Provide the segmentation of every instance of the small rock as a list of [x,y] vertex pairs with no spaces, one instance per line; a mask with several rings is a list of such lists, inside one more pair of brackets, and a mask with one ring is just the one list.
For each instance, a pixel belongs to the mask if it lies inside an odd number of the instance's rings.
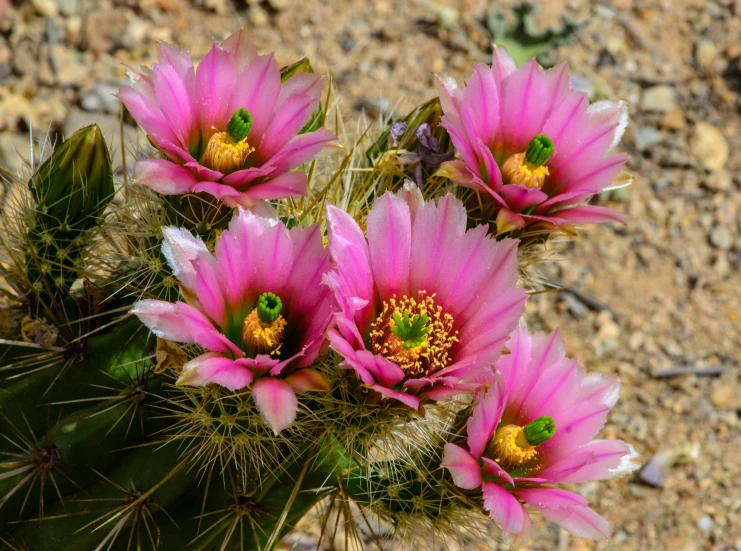
[[732,400],[735,394],[735,390],[733,386],[729,384],[722,384],[714,389],[711,394],[711,400],[714,405],[718,407],[722,407],[728,405]]
[[56,0],[59,10],[63,15],[68,17],[78,15],[80,12],[81,5],[81,0]]
[[269,0],[270,6],[277,11],[281,11],[289,8],[293,5],[293,0]]
[[57,3],[53,0],[32,0],[32,4],[38,13],[40,15],[44,17],[55,17],[57,14]]
[[718,171],[711,173],[708,177],[705,183],[708,188],[714,191],[723,192],[730,190],[732,186],[732,175],[726,170],[718,170]]
[[695,43],[695,60],[698,67],[706,70],[711,68],[718,55],[718,49],[712,41],[703,39]]
[[137,17],[132,17],[128,23],[121,38],[121,45],[125,48],[131,50],[136,50],[147,38],[150,32],[150,24],[146,21]]
[[712,245],[717,248],[724,250],[729,250],[733,245],[733,239],[730,232],[726,226],[722,225],[717,225],[711,230],[709,238]]
[[686,126],[686,120],[684,112],[681,108],[674,108],[664,113],[661,122],[662,127],[668,130],[683,130]]
[[665,112],[675,108],[676,104],[675,97],[675,90],[671,87],[667,85],[657,85],[645,90],[641,99],[640,107],[643,111],[654,112]]
[[662,139],[661,132],[655,128],[650,126],[639,126],[635,134],[634,139],[636,147],[641,151],[645,151],[661,143]]
[[102,111],[108,113],[115,114],[120,111],[120,102],[113,94],[117,92],[121,83],[99,82],[94,88],[81,94],[80,101],[80,105],[85,111],[92,112],[97,112]]
[[586,93],[589,99],[593,98],[596,92],[594,84],[588,79],[584,77],[577,75],[572,75],[571,82],[571,89],[577,92],[582,92]]
[[53,52],[53,56],[56,61],[56,68],[55,75],[57,83],[62,86],[77,86],[88,76],[90,71],[88,66],[81,59],[82,55],[81,53],[61,45],[55,45]]
[[704,515],[699,519],[697,524],[698,528],[702,533],[706,534],[710,534],[713,528],[714,523],[712,518],[708,515]]
[[268,25],[270,21],[269,15],[265,9],[258,5],[252,5],[249,10],[248,15],[249,20],[251,24],[257,27],[263,27]]
[[0,34],[0,64],[10,64],[12,60],[13,54],[8,44],[6,39]]
[[698,122],[690,139],[690,150],[693,156],[709,171],[716,171],[722,169],[725,165],[729,156],[729,146],[727,141],[721,131],[706,122]]

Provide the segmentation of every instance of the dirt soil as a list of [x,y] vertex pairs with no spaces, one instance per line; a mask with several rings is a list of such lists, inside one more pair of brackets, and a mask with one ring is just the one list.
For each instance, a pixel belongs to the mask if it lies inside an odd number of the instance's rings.
[[[580,87],[596,98],[623,99],[630,105],[631,123],[621,146],[630,153],[634,185],[605,199],[631,215],[628,227],[604,226],[591,229],[567,246],[563,260],[544,266],[551,284],[571,288],[537,296],[528,304],[531,328],[563,329],[571,355],[581,358],[587,369],[619,374],[623,381],[623,395],[604,432],[633,443],[644,462],[665,451],[680,459],[665,467],[661,488],[645,484],[639,477],[580,486],[580,490],[616,527],[610,543],[586,543],[538,521],[530,550],[741,550],[741,369],[741,239],[740,235],[741,179],[741,0],[550,0],[541,4],[533,32],[563,29],[564,21],[580,25],[571,41],[547,52],[546,62],[568,61]],[[123,62],[151,63],[156,57],[158,40],[177,43],[199,57],[212,43],[244,25],[261,51],[275,50],[282,65],[308,55],[319,72],[330,69],[346,116],[351,120],[361,112],[399,116],[412,105],[435,95],[433,72],[448,73],[461,80],[470,74],[472,61],[488,57],[490,37],[484,24],[490,6],[483,0],[460,0],[446,3],[429,0],[195,0],[36,0],[24,2],[0,1],[0,170],[16,171],[29,153],[29,131],[65,135],[96,120],[120,152],[118,102],[109,95],[126,80]],[[315,549],[311,528],[292,548]],[[144,139],[132,124],[124,137],[128,142]],[[502,10],[512,2],[497,2]]]

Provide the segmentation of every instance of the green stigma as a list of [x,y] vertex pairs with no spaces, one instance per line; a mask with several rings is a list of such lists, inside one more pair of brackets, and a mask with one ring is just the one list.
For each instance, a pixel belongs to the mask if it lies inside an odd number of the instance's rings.
[[555,434],[556,428],[553,417],[543,416],[534,420],[524,427],[524,433],[528,443],[532,446],[537,446],[547,441]]
[[229,137],[236,143],[240,142],[247,137],[252,125],[252,117],[246,109],[240,107],[234,114],[227,125],[226,131]]
[[262,294],[258,299],[257,310],[257,315],[260,322],[267,324],[273,324],[278,318],[282,309],[282,303],[279,297],[272,293],[267,292]]
[[534,138],[532,139],[527,148],[525,155],[526,161],[536,166],[543,166],[550,158],[555,150],[552,140],[543,134],[539,134]]
[[403,314],[403,318],[397,313],[393,313],[393,319],[396,325],[390,329],[401,341],[404,349],[410,349],[421,345],[424,343],[426,335],[430,332],[431,328],[426,326],[429,321],[429,317],[425,314],[417,314],[410,316],[409,310],[404,310]]

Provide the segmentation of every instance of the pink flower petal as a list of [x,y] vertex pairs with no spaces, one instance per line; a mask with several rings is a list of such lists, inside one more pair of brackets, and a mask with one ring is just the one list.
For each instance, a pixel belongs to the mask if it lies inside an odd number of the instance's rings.
[[507,397],[499,377],[493,379],[488,389],[474,408],[473,412],[467,423],[468,445],[472,455],[477,458],[481,457],[486,447],[489,443],[502,417]]
[[280,78],[280,70],[273,54],[267,55],[254,57],[246,67],[238,73],[237,80],[239,85],[234,87],[234,92],[230,103],[234,109],[243,108],[247,109],[253,118],[253,124],[248,136],[248,142],[257,148],[273,117],[273,111],[279,97],[281,85]]
[[596,540],[608,540],[612,532],[612,529],[608,521],[590,508],[585,506],[579,506],[563,507],[555,509],[533,505],[531,506],[537,510],[547,519],[561,526],[574,536],[587,539]]
[[192,263],[200,254],[209,254],[208,249],[201,239],[193,236],[187,229],[168,226],[162,228],[163,236],[162,252],[171,268],[174,276],[188,289],[195,292],[197,275]]
[[267,129],[260,145],[259,155],[261,159],[269,159],[285,146],[287,142],[297,134],[312,115],[317,102],[308,96],[295,95],[290,97],[281,105]]
[[542,508],[556,509],[565,507],[586,506],[589,502],[580,495],[558,488],[524,488],[512,490],[514,494],[530,504]]
[[282,84],[280,96],[276,109],[279,110],[284,103],[290,98],[294,96],[306,96],[314,100],[315,104],[312,106],[311,111],[315,110],[321,94],[321,83],[323,76],[318,74],[302,72],[298,72],[292,76]]
[[153,79],[154,87],[159,106],[182,147],[190,151],[194,146],[198,147],[200,135],[198,130],[196,110],[191,96],[194,88],[195,76],[192,65],[185,73],[186,79],[173,64],[165,63],[161,60],[153,66]]
[[379,355],[375,355],[366,350],[357,350],[356,357],[366,370],[372,374],[377,382],[386,387],[392,387],[403,380],[405,376],[404,371],[394,363]]
[[435,289],[437,280],[443,271],[443,254],[454,241],[465,233],[467,220],[465,207],[451,195],[447,195],[436,204],[432,201],[424,203],[418,210],[413,223],[412,233],[411,264],[414,268],[410,274],[411,288],[416,289]]
[[197,179],[186,169],[168,160],[160,159],[146,159],[135,164],[133,174],[133,181],[138,184],[144,185],[157,192],[165,195],[180,194],[191,192],[197,184]]
[[408,205],[401,199],[387,192],[375,201],[367,218],[367,230],[371,264],[375,284],[379,294],[384,299],[390,298],[395,294],[401,296],[409,293],[409,277],[412,233],[411,228],[411,217]]
[[473,176],[467,164],[463,161],[453,160],[455,161],[448,161],[441,164],[439,169],[436,174],[441,177],[448,178],[460,185],[477,189],[477,186],[474,181]]
[[275,167],[274,172],[281,173],[290,170],[314,158],[331,141],[336,139],[335,135],[324,128],[321,128],[316,131],[295,136],[288,141],[283,148],[272,157],[265,160],[265,163]]
[[261,292],[255,285],[256,267],[264,253],[260,246],[262,236],[269,224],[266,220],[240,209],[238,213],[231,219],[228,230],[223,232],[215,248],[215,257],[217,261],[217,269],[224,283],[223,288],[224,295],[231,310],[238,311],[245,300],[254,300]]
[[507,203],[511,210],[518,213],[523,211],[548,199],[548,195],[544,193],[538,188],[527,188],[523,186],[515,185],[506,185],[500,190],[500,194]]
[[481,469],[476,458],[462,448],[452,443],[446,443],[444,449],[443,458],[441,466],[449,470],[455,484],[462,489],[471,490],[477,488],[482,485]]
[[252,387],[252,395],[258,410],[267,424],[272,428],[276,435],[294,423],[298,407],[298,401],[294,391],[287,382],[273,377],[264,377],[257,380]]
[[196,294],[205,312],[222,328],[226,327],[227,317],[227,312],[226,303],[221,284],[222,278],[217,269],[216,262],[214,258],[209,251],[202,251],[193,262],[193,266],[196,273]]
[[557,211],[554,214],[560,218],[574,224],[587,224],[611,222],[627,223],[627,215],[606,207],[587,205],[573,207]]
[[486,457],[481,457],[480,459],[483,463],[483,474],[486,476],[494,476],[500,478],[505,482],[514,486],[515,482],[511,475],[498,464],[494,461]]
[[580,468],[570,473],[564,471],[564,463],[574,456],[568,456],[556,464],[548,466],[539,473],[542,476],[566,484],[580,483],[617,477],[632,472],[641,466],[637,461],[637,453],[630,445],[618,440],[604,440],[590,443],[578,449],[575,456],[588,457],[589,461],[583,463]]
[[500,121],[500,99],[498,95],[497,85],[494,75],[489,67],[479,62],[474,62],[474,73],[468,80],[464,95],[464,109],[468,109],[475,116],[475,135],[478,135],[485,144],[492,144]]
[[213,127],[223,130],[236,109],[234,109],[229,101],[232,95],[238,72],[237,64],[234,58],[229,52],[214,44],[209,53],[201,60],[196,71],[195,101],[202,138],[205,143],[215,131]]
[[329,382],[325,375],[314,369],[306,368],[302,368],[282,379],[293,388],[294,392],[299,393],[310,391],[329,391],[331,387]]
[[248,186],[243,194],[254,200],[269,200],[306,195],[308,182],[307,175],[301,172],[286,172],[264,183]]
[[115,95],[123,102],[129,112],[146,133],[157,145],[166,144],[175,144],[179,142],[178,138],[172,129],[167,119],[153,98],[149,98],[140,92],[127,86],[122,86]]
[[420,401],[417,397],[404,392],[393,390],[380,385],[372,385],[371,388],[383,396],[384,398],[398,400],[415,411],[419,409]]
[[215,182],[207,181],[200,182],[193,186],[192,192],[197,193],[207,193],[215,197],[220,200],[226,197],[235,197],[240,195],[239,191],[227,185]]
[[513,535],[520,534],[528,525],[526,518],[529,515],[523,506],[510,492],[494,482],[483,482],[484,509],[488,511],[490,516],[505,533]]
[[131,310],[154,334],[161,338],[177,342],[199,344],[209,350],[221,352],[231,352],[238,357],[244,356],[243,352],[216,329],[204,314],[192,306],[182,302],[172,303],[156,300],[147,299],[136,302]]
[[356,350],[335,330],[330,328],[327,333],[331,348],[341,356],[343,357],[343,365],[340,367],[348,367],[354,370],[365,384],[370,386],[375,384],[375,380],[371,372],[367,370],[357,357]]
[[[364,328],[370,324],[371,307],[374,291],[368,246],[362,231],[352,217],[344,211],[330,205],[327,209],[326,214],[330,255],[335,265],[334,278],[330,278],[338,301],[344,312],[357,320],[359,327]],[[352,298],[363,301],[363,305],[359,307],[358,301],[352,302]]]
[[185,364],[177,383],[179,385],[203,386],[209,383],[214,383],[233,391],[246,387],[253,381],[253,373],[239,362],[241,360],[234,360],[216,352],[210,352],[197,357]]
[[233,57],[239,69],[243,69],[257,54],[255,47],[249,39],[244,29],[240,30],[232,34],[221,43],[221,47]]

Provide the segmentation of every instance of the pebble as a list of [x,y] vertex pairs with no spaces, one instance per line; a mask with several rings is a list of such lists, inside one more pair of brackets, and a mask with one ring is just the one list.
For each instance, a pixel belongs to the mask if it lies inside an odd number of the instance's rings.
[[695,46],[695,60],[698,68],[707,70],[711,68],[714,62],[718,56],[718,52],[717,48],[713,42],[705,39],[700,39]]
[[81,0],[56,0],[59,10],[64,16],[68,17],[78,15],[80,12],[81,5]]
[[99,82],[95,87],[81,94],[80,101],[80,105],[85,111],[92,112],[104,112],[114,114],[120,112],[120,102],[113,94],[117,92],[122,83],[103,82]]
[[662,139],[661,132],[656,128],[649,126],[639,126],[635,134],[634,139],[636,147],[641,151],[645,151],[661,143]]
[[709,236],[711,244],[715,247],[724,250],[729,250],[733,245],[733,238],[731,233],[725,225],[716,225],[711,231]]
[[718,171],[711,173],[706,180],[706,186],[714,191],[722,192],[729,191],[731,188],[733,183],[731,174],[726,170],[718,170]]
[[729,145],[722,132],[713,126],[705,122],[699,122],[695,127],[694,131],[690,139],[690,150],[694,157],[708,170],[712,172],[722,169],[728,160],[729,154]]
[[659,85],[646,89],[643,93],[640,105],[641,110],[649,112],[665,112],[671,110],[676,106],[675,95],[675,91],[671,86],[665,85]]
[[702,533],[706,534],[710,534],[713,528],[714,523],[712,518],[708,515],[704,515],[699,519],[697,524],[698,528]]
[[668,130],[683,130],[687,125],[684,111],[679,107],[666,111],[663,116],[661,122],[662,127]]
[[735,394],[736,390],[733,385],[729,384],[722,384],[714,389],[711,394],[711,399],[712,403],[716,406],[721,407],[728,405],[732,400]]
[[41,16],[46,17],[54,17],[58,14],[57,7],[57,3],[53,0],[32,0],[32,5]]
[[262,27],[267,26],[270,22],[269,14],[266,10],[259,5],[251,5],[249,11],[248,16],[250,23],[256,27]]
[[90,71],[89,66],[83,63],[81,59],[81,53],[61,45],[56,45],[54,48],[54,54],[57,64],[57,69],[55,73],[56,81],[60,86],[77,86],[89,75]]

